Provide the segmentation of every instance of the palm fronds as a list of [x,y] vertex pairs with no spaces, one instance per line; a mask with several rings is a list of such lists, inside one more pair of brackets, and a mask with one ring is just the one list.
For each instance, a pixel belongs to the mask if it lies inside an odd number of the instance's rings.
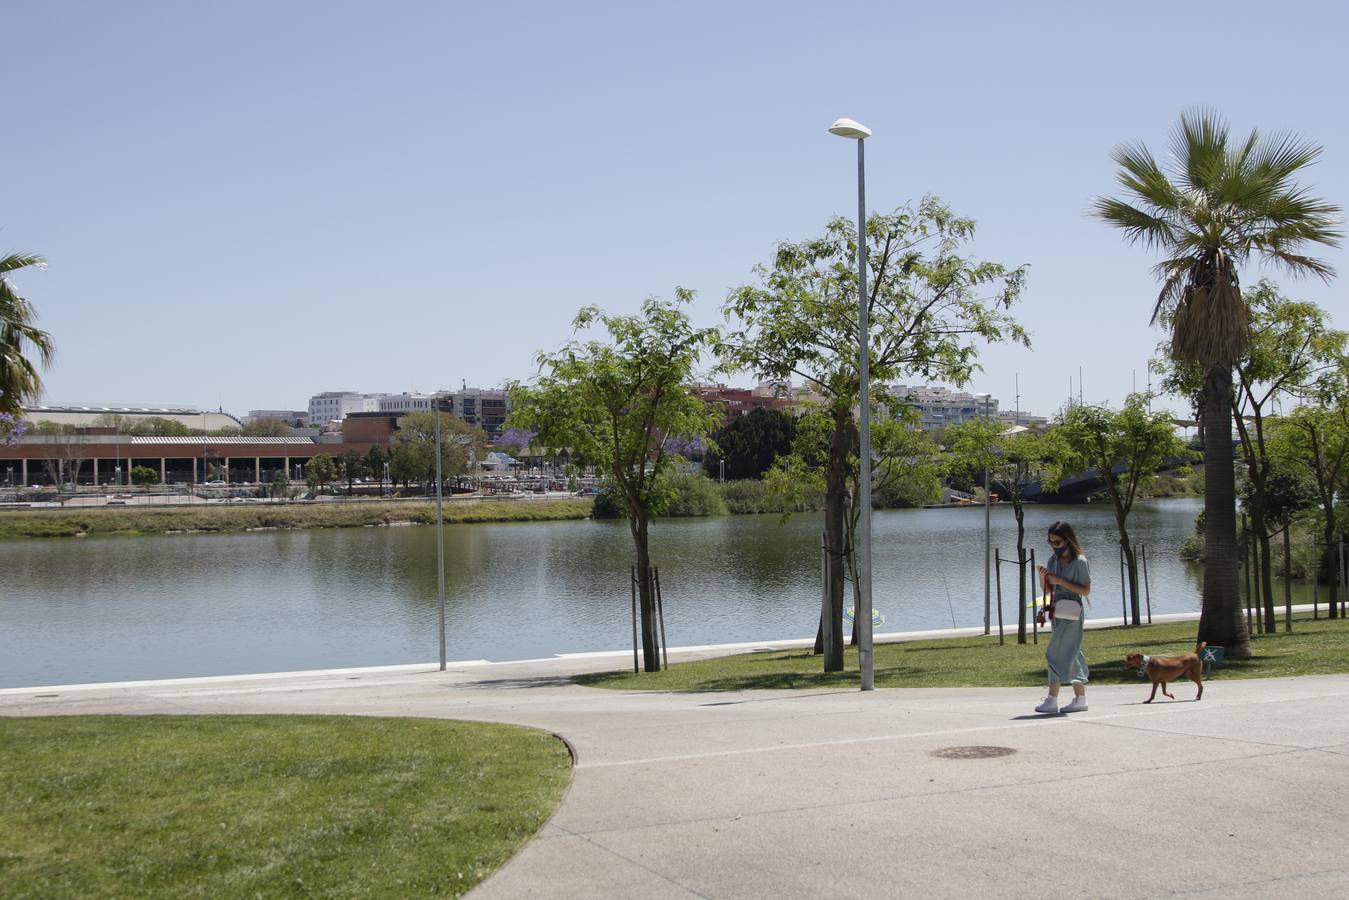
[[1119,167],[1116,179],[1125,192],[1121,198],[1095,198],[1092,215],[1120,229],[1130,243],[1139,243],[1166,256],[1154,269],[1162,285],[1153,312],[1153,320],[1169,323],[1173,332],[1172,349],[1176,357],[1212,366],[1236,360],[1245,344],[1249,318],[1241,296],[1238,269],[1253,255],[1286,268],[1295,275],[1333,276],[1330,265],[1304,252],[1309,245],[1338,246],[1340,207],[1312,196],[1292,180],[1322,154],[1320,146],[1285,132],[1264,139],[1255,129],[1241,141],[1232,140],[1227,122],[1214,109],[1200,108],[1184,112],[1170,134],[1169,157],[1165,170],[1142,143],[1122,144],[1111,155]]

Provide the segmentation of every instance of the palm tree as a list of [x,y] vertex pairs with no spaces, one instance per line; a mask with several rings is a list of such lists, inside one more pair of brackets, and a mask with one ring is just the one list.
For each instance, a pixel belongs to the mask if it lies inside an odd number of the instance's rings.
[[35,327],[36,314],[29,302],[17,294],[9,279],[9,273],[28,267],[45,267],[45,260],[33,254],[16,253],[0,258],[0,412],[17,417],[26,401],[35,400],[41,395],[42,385],[35,365],[24,355],[25,345],[30,345],[38,351],[43,367],[49,365],[54,349],[50,334]]
[[1199,402],[1204,441],[1205,485],[1205,572],[1198,640],[1225,647],[1229,656],[1246,657],[1252,652],[1239,598],[1232,429],[1233,367],[1243,354],[1249,330],[1249,314],[1240,289],[1238,269],[1252,257],[1281,265],[1295,275],[1312,274],[1327,280],[1335,274],[1327,264],[1302,253],[1309,243],[1338,247],[1338,207],[1312,196],[1291,180],[1320,155],[1323,149],[1289,133],[1262,139],[1254,129],[1243,141],[1230,141],[1228,125],[1215,111],[1200,109],[1184,113],[1172,132],[1169,163],[1165,171],[1142,144],[1121,145],[1112,152],[1127,199],[1096,198],[1093,215],[1123,230],[1127,241],[1159,251],[1164,257],[1154,270],[1163,284],[1151,319],[1170,328],[1172,358],[1202,368],[1203,384]]

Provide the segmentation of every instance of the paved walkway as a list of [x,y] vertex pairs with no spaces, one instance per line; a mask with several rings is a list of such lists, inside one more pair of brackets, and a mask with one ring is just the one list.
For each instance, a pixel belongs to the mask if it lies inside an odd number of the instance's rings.
[[[1158,896],[1319,898],[1349,895],[1346,818],[1349,813],[1349,676],[1211,682],[1199,704],[1189,683],[1174,686],[1178,701],[1143,705],[1147,685],[1094,687],[1085,714],[1035,717],[1033,689],[903,689],[705,694],[623,693],[573,686],[570,673],[623,666],[623,656],[593,655],[523,663],[455,664],[446,673],[426,666],[0,691],[0,715],[99,713],[325,713],[426,716],[517,722],[564,734],[578,753],[574,781],[555,815],[535,839],[474,893],[481,897],[1030,897],[1153,898]],[[971,747],[1003,748],[1001,757],[945,758],[940,751]]]

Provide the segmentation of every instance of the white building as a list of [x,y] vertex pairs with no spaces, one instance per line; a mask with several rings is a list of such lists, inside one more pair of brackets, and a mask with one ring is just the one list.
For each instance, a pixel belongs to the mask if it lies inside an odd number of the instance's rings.
[[311,424],[320,426],[331,421],[340,421],[352,412],[378,412],[380,400],[385,394],[365,394],[348,391],[322,392],[312,396],[308,402],[308,419]]
[[429,412],[434,408],[436,398],[441,395],[403,392],[399,394],[387,394],[379,397],[377,411],[383,413]]
[[919,427],[924,430],[934,430],[956,425],[975,418],[998,419],[998,400],[989,394],[973,394],[962,391],[955,391],[939,386],[916,386],[898,385],[886,388],[886,393],[901,404],[915,408],[919,411],[921,419]]

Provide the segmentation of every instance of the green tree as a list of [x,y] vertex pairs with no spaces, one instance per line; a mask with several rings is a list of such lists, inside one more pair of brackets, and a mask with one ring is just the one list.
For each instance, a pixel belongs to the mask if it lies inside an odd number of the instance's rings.
[[400,472],[411,472],[408,477],[433,486],[435,477],[435,442],[436,415],[440,416],[441,438],[441,468],[443,477],[451,478],[464,473],[470,465],[483,458],[488,440],[486,432],[448,413],[411,412],[399,420],[397,433],[394,438],[395,446],[404,449],[400,460]]
[[796,419],[786,411],[756,408],[724,425],[713,433],[712,440],[719,449],[719,453],[709,453],[704,456],[703,466],[710,478],[717,479],[723,476],[728,480],[761,479],[777,458],[790,452],[796,429]]
[[[964,385],[976,367],[976,340],[1010,340],[1029,345],[1025,332],[1006,313],[1023,288],[1025,270],[977,260],[963,254],[976,229],[973,220],[957,217],[937,199],[927,198],[915,209],[904,207],[891,214],[873,214],[866,225],[870,378],[877,384],[911,376]],[[828,551],[837,558],[844,554],[850,460],[856,459],[857,429],[853,413],[860,397],[857,292],[858,236],[854,224],[841,218],[829,222],[822,238],[778,246],[772,267],[757,266],[760,284],[734,289],[725,304],[725,316],[737,323],[718,348],[726,371],[746,371],[777,382],[803,377],[821,394],[832,425],[826,480],[825,534]],[[843,666],[842,620],[845,566],[831,566],[821,616],[825,672],[840,671]]]
[[393,482],[402,484],[405,490],[411,481],[415,481],[426,475],[427,469],[423,458],[425,454],[416,446],[410,443],[396,443],[391,446],[389,455],[390,475]]
[[181,422],[163,417],[150,416],[139,420],[128,426],[127,433],[145,436],[187,436],[191,434],[190,429]]
[[152,485],[159,481],[159,474],[155,469],[145,466],[133,466],[130,471],[130,479],[133,484],[144,487]]
[[1027,581],[1025,568],[1029,562],[1025,547],[1024,507],[1027,488],[1036,481],[1052,480],[1054,472],[1061,468],[1062,445],[1050,437],[1027,429],[1008,428],[1004,423],[983,419],[972,419],[946,429],[941,440],[948,453],[946,464],[948,473],[973,477],[987,476],[984,489],[991,491],[995,485],[1005,492],[1012,505],[1017,529],[1016,558],[1019,562],[1018,593],[1018,643],[1025,644],[1027,637]]
[[1122,230],[1127,240],[1161,252],[1163,259],[1155,268],[1162,285],[1152,316],[1171,330],[1170,356],[1202,367],[1200,407],[1204,438],[1206,546],[1203,597],[1198,639],[1226,647],[1229,657],[1249,657],[1252,651],[1239,597],[1231,412],[1234,394],[1232,371],[1250,338],[1249,314],[1240,290],[1239,268],[1252,258],[1279,264],[1296,274],[1309,273],[1328,279],[1334,272],[1327,264],[1304,254],[1308,245],[1338,246],[1337,206],[1313,197],[1293,180],[1321,154],[1321,148],[1290,134],[1263,140],[1254,129],[1245,140],[1229,141],[1229,125],[1213,111],[1201,110],[1184,113],[1172,133],[1170,171],[1165,171],[1143,144],[1121,145],[1111,155],[1120,168],[1117,179],[1127,198],[1098,198],[1093,207],[1098,218]]
[[1275,423],[1271,443],[1273,457],[1302,468],[1314,487],[1319,513],[1321,531],[1318,579],[1330,587],[1330,618],[1338,617],[1337,538],[1340,533],[1336,517],[1337,493],[1341,499],[1346,491],[1349,472],[1349,360],[1345,360],[1334,372],[1323,375],[1317,387],[1315,402],[1295,408]]
[[290,497],[290,486],[287,474],[283,471],[277,471],[273,476],[270,485],[270,496],[274,499],[285,499]]
[[1061,416],[1057,427],[1052,433],[1064,450],[1055,456],[1051,471],[1051,483],[1057,483],[1068,475],[1094,469],[1100,472],[1112,504],[1119,532],[1120,547],[1125,555],[1132,625],[1140,625],[1140,602],[1137,555],[1128,533],[1127,520],[1138,493],[1156,480],[1156,471],[1170,459],[1182,459],[1188,456],[1188,448],[1175,432],[1169,412],[1149,412],[1150,395],[1134,394],[1129,396],[1123,408],[1117,411],[1101,406],[1082,405],[1073,407]]
[[716,413],[689,391],[701,352],[716,343],[715,329],[694,329],[682,307],[693,300],[691,291],[677,288],[675,301],[645,300],[639,315],[604,315],[597,307],[583,307],[573,322],[577,332],[600,324],[607,333],[607,340],[571,341],[557,353],[538,355],[540,373],[530,385],[513,384],[511,426],[536,431],[536,444],[549,448],[570,448],[572,454],[601,468],[626,506],[639,576],[642,639],[645,671],[659,671],[660,664],[649,546],[649,523],[670,497],[662,477],[671,464],[665,448],[667,437],[704,438],[716,424]]
[[281,419],[265,417],[254,420],[241,428],[240,433],[245,436],[276,437],[283,437],[291,434],[291,427]]
[[338,478],[339,471],[337,464],[329,454],[323,453],[311,458],[305,468],[306,481],[309,486],[321,493],[325,486]]
[[[937,459],[938,447],[931,437],[917,428],[919,413],[906,407],[895,410],[879,408],[872,411],[872,507],[911,505],[940,493]],[[773,504],[783,509],[782,522],[786,522],[796,510],[810,509],[809,497],[825,493],[834,423],[827,411],[813,410],[800,417],[790,453],[778,457],[764,479]],[[853,609],[859,608],[861,599],[856,553],[856,532],[861,510],[855,500],[860,490],[860,459],[857,454],[859,443],[855,434],[850,439],[855,451],[848,461],[843,552],[838,556],[846,583],[852,583]],[[824,652],[823,620],[817,629],[815,653]],[[856,618],[850,643],[857,645]]]
[[0,258],[0,413],[17,419],[25,403],[37,400],[42,392],[42,383],[37,368],[26,354],[35,351],[43,367],[48,367],[55,352],[51,335],[35,326],[37,315],[31,303],[20,295],[10,279],[12,274],[27,268],[42,269],[47,264],[41,257],[27,253],[13,253]]
[[372,475],[378,479],[380,496],[384,496],[385,466],[388,461],[388,456],[382,448],[377,445],[372,445],[365,457],[367,469]]
[[339,465],[342,476],[348,481],[348,496],[352,496],[355,479],[365,476],[367,470],[366,459],[364,455],[353,448],[345,451],[339,458]]

